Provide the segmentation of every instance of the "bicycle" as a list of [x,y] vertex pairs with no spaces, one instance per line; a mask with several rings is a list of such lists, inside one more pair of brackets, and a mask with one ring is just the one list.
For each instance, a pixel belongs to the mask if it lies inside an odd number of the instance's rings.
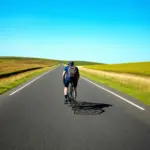
[[69,84],[68,89],[68,101],[72,103],[72,109],[74,112],[75,114],[76,106],[75,95],[75,91],[73,82],[72,80]]
[[68,101],[70,101],[70,102],[74,100],[75,98],[75,91],[73,83],[73,82],[72,80],[69,84],[68,89]]

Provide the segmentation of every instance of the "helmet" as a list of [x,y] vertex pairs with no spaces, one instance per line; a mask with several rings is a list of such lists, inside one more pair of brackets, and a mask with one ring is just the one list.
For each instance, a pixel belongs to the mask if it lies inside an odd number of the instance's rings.
[[73,60],[72,62],[71,60],[68,64],[69,66],[73,66],[74,64]]

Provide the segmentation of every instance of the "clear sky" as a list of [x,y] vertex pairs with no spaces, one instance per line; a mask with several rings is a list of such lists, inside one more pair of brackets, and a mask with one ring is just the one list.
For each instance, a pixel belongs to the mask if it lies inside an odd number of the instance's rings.
[[75,0],[33,0],[3,0],[0,5],[0,56],[24,56],[69,60],[81,60],[96,61],[106,63],[114,63],[138,61],[150,61],[150,0]]

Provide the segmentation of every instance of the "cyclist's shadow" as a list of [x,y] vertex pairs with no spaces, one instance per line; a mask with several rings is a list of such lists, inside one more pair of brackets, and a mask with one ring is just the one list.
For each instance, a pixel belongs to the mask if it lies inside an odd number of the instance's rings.
[[110,104],[99,103],[85,102],[76,101],[76,104],[74,109],[73,107],[74,111],[74,114],[79,115],[97,115],[101,114],[105,112],[105,109],[103,108],[114,106]]

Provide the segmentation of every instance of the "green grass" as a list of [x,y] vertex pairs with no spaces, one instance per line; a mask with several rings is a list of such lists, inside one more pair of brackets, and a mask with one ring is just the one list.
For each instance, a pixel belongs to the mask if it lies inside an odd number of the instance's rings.
[[46,59],[35,58],[19,57],[0,57],[0,74],[5,74],[12,73],[17,71],[24,70],[31,68],[41,67],[45,67],[49,66],[49,67],[59,64],[59,61],[58,60]]
[[129,95],[135,98],[140,101],[141,101],[145,104],[150,105],[150,92],[146,90],[142,89],[138,89],[137,87],[132,84],[125,85],[116,80],[111,78],[107,78],[103,76],[97,75],[93,75],[93,74],[82,71],[80,71],[81,75],[91,80],[95,81],[99,83],[101,83],[108,86],[109,87],[113,88],[121,92]]
[[[67,61],[58,60],[48,59],[38,58],[20,57],[0,57],[0,74],[12,74],[15,72],[19,72],[22,70],[27,70],[31,68],[41,67],[46,69],[40,69],[32,71],[30,71],[6,77],[0,79],[0,94],[1,94],[13,88],[38,75],[46,71],[47,69],[47,67],[51,67],[57,65],[62,62],[67,64],[69,62]],[[75,65],[86,65],[101,64],[99,63],[83,61],[75,61]]]
[[[68,61],[57,60],[49,59],[37,58],[21,57],[0,57],[0,74],[11,73],[22,70],[25,70],[30,68],[43,67],[51,66],[59,64],[62,62],[63,63],[68,64]],[[83,61],[75,61],[75,65],[77,66],[81,65],[79,66],[86,65],[90,65],[101,64],[99,63]]]
[[8,77],[14,75],[15,75],[26,72],[33,70],[41,69],[43,67],[36,67],[34,68],[30,68],[22,70],[10,72],[8,73],[3,73],[1,74],[0,72],[0,79],[3,78]]
[[43,73],[49,70],[55,68],[53,67],[57,67],[55,66],[50,68],[48,67],[49,68],[40,69],[35,71],[29,72],[27,72],[25,76],[19,79],[12,82],[11,80],[13,80],[11,79],[15,77],[10,77],[6,79],[0,79],[1,83],[0,81],[0,94],[2,94],[15,87],[33,78],[34,77],[35,77],[42,74]]
[[86,66],[86,68],[91,69],[97,70],[108,71],[122,73],[126,73],[135,74],[139,75],[150,76],[150,62],[139,62],[135,63],[131,63],[117,64],[101,65],[90,65]]

